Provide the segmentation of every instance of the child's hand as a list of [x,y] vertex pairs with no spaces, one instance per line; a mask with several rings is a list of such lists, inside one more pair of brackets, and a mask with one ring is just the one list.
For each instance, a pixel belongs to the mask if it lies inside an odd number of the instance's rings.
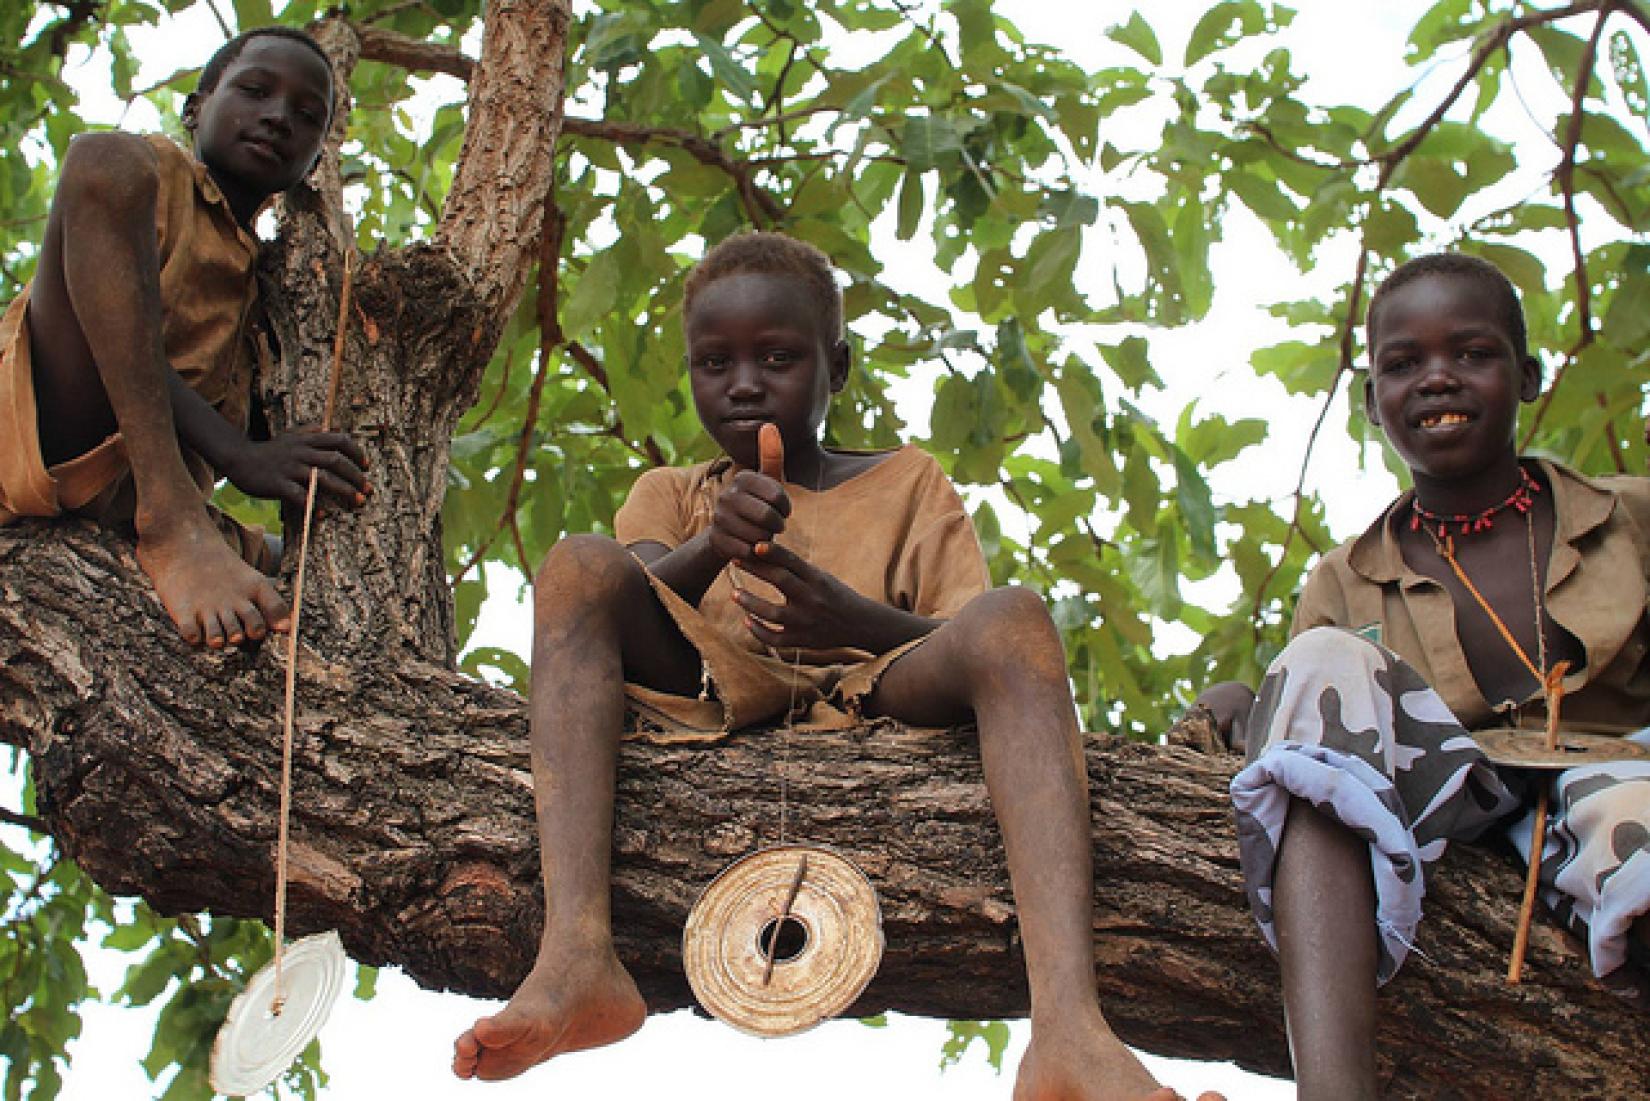
[[1254,691],[1240,681],[1218,682],[1202,691],[1194,702],[1209,709],[1215,717],[1217,729],[1229,747],[1239,752],[1245,752],[1248,720],[1256,697]]
[[252,497],[279,500],[300,509],[305,504],[311,468],[319,471],[318,490],[359,508],[370,489],[365,474],[367,459],[359,445],[346,434],[300,427],[267,441],[249,441],[223,473],[241,491]]
[[863,645],[869,617],[884,608],[865,598],[827,572],[812,565],[786,547],[769,542],[757,548],[753,559],[739,563],[742,570],[776,587],[785,599],[778,605],[747,590],[736,591],[734,599],[746,613],[747,625],[757,639],[771,648],[820,650]]
[[756,544],[769,543],[785,529],[786,518],[791,513],[791,502],[781,483],[773,478],[751,471],[739,471],[716,500],[708,535],[711,549],[723,559],[734,561],[744,567],[754,560]]

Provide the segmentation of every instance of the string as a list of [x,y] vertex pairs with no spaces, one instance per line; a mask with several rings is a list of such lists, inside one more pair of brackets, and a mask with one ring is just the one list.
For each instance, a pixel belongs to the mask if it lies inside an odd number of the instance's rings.
[[[1533,508],[1520,508],[1525,517],[1539,665],[1531,662],[1528,654],[1495,610],[1473,583],[1455,557],[1453,539],[1442,522],[1437,532],[1416,520],[1432,538],[1437,551],[1498,630],[1510,648],[1536,678],[1545,702],[1546,716],[1544,739],[1549,753],[1557,749],[1560,705],[1564,694],[1563,679],[1569,668],[1569,662],[1561,661],[1548,670],[1538,562],[1534,530]],[[1508,984],[1518,984],[1521,980],[1539,885],[1549,814],[1549,786],[1544,777],[1539,784],[1532,829],[1528,869],[1507,974]],[[1530,481],[1528,472],[1521,469],[1523,479]]]
[[1545,686],[1546,653],[1534,540],[1533,517],[1526,511],[1525,516],[1529,542],[1533,600],[1535,609],[1539,667],[1529,658],[1528,654],[1499,615],[1470,579],[1455,557],[1453,537],[1445,531],[1441,534],[1422,524],[1423,528],[1432,539],[1437,553],[1450,567],[1454,574],[1489,618],[1509,647],[1534,677],[1539,685]]
[[[319,467],[311,467],[301,528],[288,641],[284,696],[283,730],[276,872],[274,951],[274,992],[270,1011],[277,1017],[284,1009],[285,997],[282,987],[285,935],[296,685],[297,655],[309,543],[318,484]],[[321,431],[330,431],[336,406],[352,288],[352,253],[345,248],[342,283],[327,396]]]

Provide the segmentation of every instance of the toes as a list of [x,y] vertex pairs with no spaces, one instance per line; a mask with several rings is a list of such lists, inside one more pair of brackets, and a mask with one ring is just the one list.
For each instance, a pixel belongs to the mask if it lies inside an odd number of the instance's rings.
[[530,1028],[530,1023],[510,1019],[501,1014],[496,1016],[484,1017],[477,1020],[470,1033],[477,1045],[477,1054],[479,1057],[482,1048],[497,1048],[517,1042],[525,1036]]
[[203,637],[199,621],[192,615],[181,617],[173,615],[173,622],[186,642],[192,645],[200,645]]
[[457,1038],[454,1044],[454,1054],[452,1062],[453,1074],[462,1079],[468,1079],[474,1076],[481,1048],[472,1031],[466,1031]]
[[220,649],[224,645],[225,633],[222,623],[217,613],[213,612],[201,613],[202,633],[206,644],[209,648]]
[[237,606],[236,613],[244,630],[244,637],[248,640],[256,641],[263,638],[267,632],[267,627],[264,619],[256,605],[249,601],[243,601]]
[[279,632],[286,632],[290,626],[290,608],[273,586],[266,583],[261,585],[253,592],[253,600],[264,624],[270,629]]

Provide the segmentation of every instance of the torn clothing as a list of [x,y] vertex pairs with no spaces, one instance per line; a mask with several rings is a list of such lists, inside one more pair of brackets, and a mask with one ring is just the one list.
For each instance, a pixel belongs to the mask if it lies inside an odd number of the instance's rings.
[[[832,488],[817,492],[790,483],[785,487],[793,506],[782,541],[802,558],[868,598],[927,618],[948,619],[991,585],[984,557],[963,503],[937,462],[923,450],[907,445],[868,470]],[[706,684],[700,698],[686,698],[627,684],[631,704],[656,730],[647,735],[660,741],[712,740],[738,728],[792,714],[802,726],[838,727],[850,724],[881,673],[920,639],[880,655],[855,648],[770,655],[745,626],[745,614],[735,601],[731,570],[723,570],[694,607],[648,574],[661,603],[702,659]],[[614,521],[617,540],[626,547],[649,541],[673,549],[710,527],[716,498],[737,470],[726,458],[688,468],[660,468],[643,473]],[[758,579],[741,574],[740,585],[779,603],[783,598]]]

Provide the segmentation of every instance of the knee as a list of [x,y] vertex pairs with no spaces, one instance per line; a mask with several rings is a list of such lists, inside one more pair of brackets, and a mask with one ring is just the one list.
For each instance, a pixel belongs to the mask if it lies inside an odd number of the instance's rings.
[[534,576],[535,602],[549,601],[561,606],[576,602],[586,605],[636,593],[645,582],[643,568],[630,552],[610,537],[587,534],[566,536],[551,548]]
[[1005,672],[1019,678],[1049,679],[1064,684],[1068,676],[1063,646],[1059,633],[1041,597],[1029,589],[1009,585],[987,591],[968,603],[955,618],[965,666],[971,677],[988,677]]
[[1387,663],[1382,647],[1361,635],[1345,628],[1325,626],[1311,628],[1294,637],[1274,660],[1268,672],[1283,667],[1310,667],[1318,665],[1339,670],[1362,670],[1371,673],[1386,667]]

